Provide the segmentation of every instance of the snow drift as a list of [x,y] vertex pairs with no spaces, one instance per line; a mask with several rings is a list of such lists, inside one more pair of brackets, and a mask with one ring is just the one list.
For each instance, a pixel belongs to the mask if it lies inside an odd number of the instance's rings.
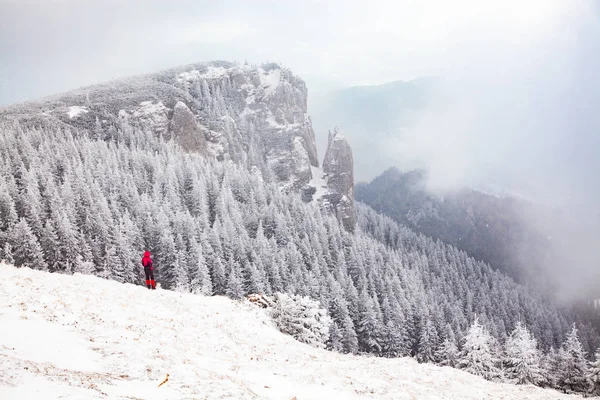
[[[418,363],[411,358],[389,359],[338,354],[304,345],[279,332],[268,318],[265,310],[249,303],[235,302],[222,297],[206,297],[161,290],[150,291],[143,287],[77,274],[73,276],[53,274],[0,264],[0,398],[87,398],[177,399],[184,398],[220,399],[442,399],[544,399],[577,398],[535,387],[493,383],[454,369]],[[168,373],[170,379],[158,389]]]

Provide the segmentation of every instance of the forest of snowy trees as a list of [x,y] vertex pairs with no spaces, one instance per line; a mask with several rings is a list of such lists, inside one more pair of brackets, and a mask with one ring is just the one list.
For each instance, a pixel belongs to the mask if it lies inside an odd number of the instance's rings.
[[553,260],[555,245],[549,238],[553,232],[542,232],[535,229],[525,216],[537,215],[542,211],[534,204],[519,198],[509,197],[499,197],[466,187],[435,193],[428,186],[429,174],[426,170],[415,170],[403,172],[391,167],[371,182],[356,184],[356,199],[415,231],[444,242],[465,251],[474,258],[485,262],[521,283],[545,290],[551,290],[552,286],[551,276],[548,272],[548,264]]
[[452,366],[492,379],[545,385],[571,391],[584,391],[599,387],[600,367],[597,362],[588,365],[599,338],[589,324],[559,309],[552,302],[453,247],[415,233],[363,205],[358,207],[358,229],[353,233],[345,232],[336,218],[312,203],[304,203],[298,194],[283,194],[276,185],[265,181],[259,171],[240,167],[231,162],[209,161],[198,155],[185,153],[176,145],[124,125],[102,139],[63,128],[21,129],[17,123],[0,126],[0,258],[16,265],[60,273],[81,272],[123,282],[143,284],[140,256],[146,248],[153,253],[156,278],[163,288],[207,295],[226,295],[237,300],[250,293],[286,293],[315,299],[331,318],[327,347],[344,353],[369,353],[386,357],[413,356],[420,361]]

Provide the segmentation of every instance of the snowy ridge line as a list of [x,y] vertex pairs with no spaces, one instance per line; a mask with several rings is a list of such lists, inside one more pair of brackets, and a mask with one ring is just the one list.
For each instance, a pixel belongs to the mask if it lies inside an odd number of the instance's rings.
[[[87,275],[54,274],[0,264],[0,398],[83,398],[90,399],[121,398],[168,399],[197,397],[215,399],[237,398],[260,399],[351,399],[573,399],[577,397],[535,387],[493,383],[454,369],[419,363],[410,358],[390,359],[338,354],[304,345],[277,331],[262,309],[250,304],[232,301],[223,297],[207,297],[168,291],[149,291],[144,287],[110,281]],[[170,380],[158,390],[167,373]],[[67,352],[76,348],[76,356]]]

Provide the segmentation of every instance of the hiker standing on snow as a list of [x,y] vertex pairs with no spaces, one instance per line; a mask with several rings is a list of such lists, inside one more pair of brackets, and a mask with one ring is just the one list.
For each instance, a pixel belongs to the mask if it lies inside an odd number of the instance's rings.
[[156,289],[156,286],[154,278],[153,267],[153,263],[149,251],[145,251],[144,255],[142,259],[142,266],[143,264],[146,280],[146,285],[148,289]]

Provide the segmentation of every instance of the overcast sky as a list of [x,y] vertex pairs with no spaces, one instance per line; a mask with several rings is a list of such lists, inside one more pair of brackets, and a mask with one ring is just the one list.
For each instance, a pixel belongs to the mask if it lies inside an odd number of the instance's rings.
[[335,0],[327,1],[209,0],[0,0],[0,104],[7,104],[118,77],[204,60],[223,59],[259,63],[267,60],[282,62],[301,75],[322,77],[348,85],[378,83],[427,75],[447,75],[458,72],[482,76],[481,67],[505,63],[507,57],[521,55],[538,48],[537,58],[545,56],[539,52],[555,46],[569,46],[598,19],[597,0],[514,0],[492,1],[466,0],[371,0],[367,1]]

